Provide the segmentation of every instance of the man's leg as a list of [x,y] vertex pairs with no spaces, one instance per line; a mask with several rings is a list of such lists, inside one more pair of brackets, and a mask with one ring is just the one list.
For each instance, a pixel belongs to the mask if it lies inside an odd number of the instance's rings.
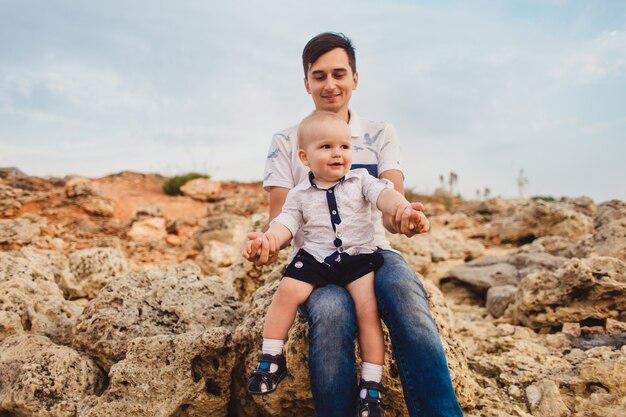
[[384,264],[376,273],[375,288],[381,317],[389,329],[394,353],[402,383],[407,406],[411,417],[462,417],[463,415],[453,389],[441,340],[435,324],[430,314],[426,291],[416,275],[400,254],[383,249]]
[[344,288],[334,285],[329,285],[314,289],[303,307],[304,312],[308,319],[309,327],[309,371],[316,417],[353,417],[356,409],[356,399],[357,383],[354,341],[357,333],[357,325],[354,304],[350,295]]

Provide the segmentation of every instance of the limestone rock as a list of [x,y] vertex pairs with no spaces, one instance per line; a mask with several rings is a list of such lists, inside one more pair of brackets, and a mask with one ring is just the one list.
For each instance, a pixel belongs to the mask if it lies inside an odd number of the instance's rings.
[[0,326],[15,327],[15,316],[19,317],[20,325],[21,330],[47,336],[55,342],[61,344],[69,345],[72,339],[74,325],[82,310],[72,303],[64,299],[62,292],[54,282],[46,281],[32,281],[22,278],[13,278],[8,281],[0,282],[0,310],[13,314],[4,318],[11,319],[7,324],[0,322]]
[[212,241],[217,241],[231,245],[239,251],[243,248],[243,244],[247,239],[247,234],[250,230],[254,230],[250,219],[242,216],[223,214],[203,219],[194,233],[193,237],[200,246],[204,246],[208,244]]
[[18,215],[22,206],[21,199],[25,192],[20,189],[11,187],[7,185],[0,184],[0,217],[13,217]]
[[167,235],[165,218],[157,217],[141,218],[140,220],[133,221],[131,228],[127,234],[129,238],[135,241],[143,242],[145,241],[160,240],[164,239]]
[[112,366],[109,376],[109,388],[100,396],[89,396],[80,406],[80,417],[118,416],[155,417],[186,416],[206,416],[225,417],[230,396],[231,375],[235,359],[231,334],[226,328],[214,328],[201,333],[174,335],[161,335],[150,337],[139,337],[129,342],[126,358]]
[[105,383],[105,377],[100,370],[93,362],[67,347],[55,345],[46,337],[34,335],[22,334],[7,338],[0,345],[0,409],[12,416],[57,417],[76,417],[77,406],[83,397],[90,394],[101,394]]
[[586,257],[593,255],[610,256],[626,261],[626,202],[617,200],[612,200],[599,205],[594,218],[595,228],[593,235],[569,249],[569,256]]
[[11,246],[18,245],[16,246],[26,245],[30,243],[40,234],[41,230],[40,225],[24,218],[19,218],[17,219],[0,219],[0,246],[4,245]]
[[[260,351],[263,324],[266,310],[278,285],[278,281],[273,281],[258,289],[251,300],[251,306],[246,317],[235,333],[235,340],[243,360],[235,370],[233,395],[243,399],[237,406],[238,415],[254,416],[278,415],[287,417],[292,416],[312,416],[312,405],[308,372],[308,326],[303,318],[299,316],[290,330],[285,350],[289,373],[275,393],[269,396],[256,396],[251,398],[244,393],[250,369],[256,366],[256,357]],[[439,329],[455,389],[462,407],[470,407],[475,404],[476,397],[481,390],[472,378],[465,360],[465,349],[455,337],[450,312],[440,291],[428,281],[423,281],[428,292],[431,311]],[[389,415],[408,416],[404,403],[401,384],[397,376],[397,366],[391,352],[388,331],[384,329],[387,350],[384,369],[383,381],[387,389],[386,400]]]
[[507,209],[505,213],[494,217],[486,237],[495,238],[504,242],[521,242],[545,236],[560,236],[568,239],[573,242],[580,239],[585,238],[593,232],[593,222],[590,217],[577,211],[570,205],[563,203],[550,203],[542,201],[524,201]]
[[457,279],[479,289],[487,289],[494,286],[513,285],[517,285],[521,279],[530,273],[540,271],[550,271],[555,270],[561,266],[566,262],[566,258],[553,256],[546,253],[519,251],[507,256],[488,255],[455,267],[450,269],[445,276]]
[[159,205],[153,204],[146,204],[148,205],[143,205],[138,208],[133,216],[133,220],[137,220],[147,218],[152,218],[156,217],[157,218],[164,217],[163,211]]
[[99,189],[95,186],[93,181],[89,179],[80,177],[75,177],[66,182],[65,187],[65,193],[71,202],[81,207],[89,214],[105,217],[111,217],[114,213],[114,205],[111,200],[103,196]]
[[68,276],[60,284],[61,288],[68,292],[71,298],[94,298],[98,293],[106,284],[117,276],[125,274],[129,271],[129,265],[123,253],[119,249],[113,248],[90,248],[75,252],[69,256],[69,266],[72,274]]
[[20,256],[14,252],[0,252],[0,282],[9,281],[13,279],[23,279],[35,282],[36,281],[42,281],[55,282],[55,277],[53,272],[48,268],[43,268],[35,263]]
[[199,256],[194,261],[200,266],[204,273],[221,275],[225,270],[225,268],[231,266],[240,255],[234,247],[226,243],[214,240],[206,242]]
[[528,400],[530,409],[533,415],[537,417],[559,417],[572,415],[571,414],[566,406],[563,402],[557,385],[552,380],[543,380],[526,388],[526,393]]
[[467,239],[459,232],[447,230],[435,230],[427,234],[418,235],[411,238],[397,234],[386,234],[392,247],[402,253],[413,269],[421,273],[426,273],[433,262],[440,262],[452,259],[473,259],[480,256],[484,253],[484,246],[479,242]]
[[203,201],[213,201],[218,199],[221,197],[222,191],[221,183],[207,178],[196,178],[185,183],[180,189],[182,193],[196,200]]
[[578,322],[591,318],[599,320],[616,317],[620,311],[626,310],[626,263],[615,258],[605,257],[594,257],[582,260],[573,258],[561,268],[553,272],[547,271],[539,272],[526,276],[520,283],[512,313],[514,318],[525,325],[535,328],[558,326],[566,322]]
[[515,299],[516,287],[512,285],[505,285],[503,286],[493,286],[488,289],[486,299],[486,307],[490,314],[495,318],[501,317],[505,312],[507,308]]
[[196,265],[184,264],[175,267],[156,269],[131,273],[118,277],[101,290],[98,294],[85,308],[76,325],[73,345],[86,352],[99,363],[108,369],[112,365],[125,357],[129,342],[138,337],[147,337],[159,335],[174,335],[186,333],[201,333],[213,327],[224,327],[233,329],[237,325],[243,314],[243,308],[233,288],[216,277],[204,276]]

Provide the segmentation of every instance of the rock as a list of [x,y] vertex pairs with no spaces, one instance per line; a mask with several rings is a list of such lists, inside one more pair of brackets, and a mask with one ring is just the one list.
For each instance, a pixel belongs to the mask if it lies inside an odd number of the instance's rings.
[[235,360],[231,333],[225,328],[214,328],[201,333],[174,335],[161,335],[150,337],[139,337],[129,342],[126,358],[112,366],[109,376],[110,380],[108,389],[100,396],[90,396],[81,404],[79,416],[84,417],[117,416],[142,416],[159,417],[182,416],[207,416],[226,417],[230,395],[231,374]]
[[211,180],[207,178],[196,178],[185,183],[180,189],[182,193],[196,200],[203,201],[213,201],[217,200],[221,197],[222,191],[221,183],[218,181]]
[[441,262],[453,259],[463,259],[467,260],[476,258],[484,253],[484,246],[478,242],[467,239],[459,232],[446,230],[435,230],[428,234],[418,235],[408,239],[405,235],[391,234],[386,234],[392,247],[402,253],[411,267],[420,273],[426,274],[432,262]]
[[99,189],[95,186],[93,181],[89,179],[80,177],[74,177],[66,182],[65,187],[65,193],[71,202],[81,207],[89,214],[105,217],[113,216],[114,212],[114,206],[111,200],[103,196]]
[[572,337],[580,337],[581,335],[581,328],[580,324],[576,322],[577,323],[564,323],[561,332]]
[[594,220],[595,224],[595,230],[592,236],[586,239],[570,249],[570,256],[587,257],[592,255],[611,256],[626,262],[626,202],[617,200],[613,200],[600,204],[597,209]]
[[15,167],[0,167],[0,178],[5,179],[24,177],[28,176],[22,171]]
[[56,345],[44,336],[21,334],[6,338],[0,345],[0,409],[12,416],[55,417],[75,417],[77,413],[77,404],[87,395],[98,395],[103,391],[106,377],[92,361],[67,347]]
[[[20,320],[21,330],[41,335],[45,335],[58,344],[69,345],[73,336],[73,328],[82,310],[72,303],[63,298],[63,293],[54,282],[46,281],[32,281],[22,278],[13,278],[8,281],[0,282],[0,310],[15,314]],[[15,327],[15,316],[11,316],[8,324],[9,329]],[[4,322],[0,325],[5,326]]]
[[20,200],[25,193],[23,190],[5,185],[0,183],[0,217],[13,217],[18,215],[22,206],[22,204]]
[[553,381],[547,380],[543,380],[527,387],[526,392],[530,410],[535,417],[558,417],[571,415],[571,413],[563,402],[557,385]]
[[528,274],[539,271],[550,271],[555,270],[564,264],[567,260],[566,258],[553,256],[546,253],[536,252],[526,252],[522,250],[507,256],[502,256],[488,255],[455,267],[446,272],[446,276],[459,280],[479,289],[487,289],[494,286],[512,285],[516,285]]
[[493,286],[488,289],[486,299],[486,307],[490,314],[495,318],[503,316],[507,308],[515,299],[516,287],[512,285],[506,285],[502,286]]
[[113,248],[90,248],[75,252],[69,256],[69,265],[72,275],[63,280],[60,285],[62,289],[68,292],[71,298],[94,298],[105,285],[116,277],[124,274],[129,271],[129,265],[123,253],[119,249]]
[[20,246],[29,244],[40,234],[41,230],[40,225],[22,217],[17,219],[0,219],[0,248],[2,245],[11,246]]
[[27,260],[33,269],[41,273],[45,273],[47,277],[52,277],[54,282],[58,284],[61,289],[65,289],[65,283],[73,278],[72,273],[70,270],[69,262],[66,256],[58,252],[51,250],[38,249],[32,246],[27,246],[22,248],[15,255]]
[[55,279],[54,273],[48,267],[40,268],[42,266],[20,256],[14,252],[0,252],[0,282],[10,281],[14,279],[22,279],[35,282],[38,281],[46,281],[54,283]]
[[225,214],[206,218],[202,220],[193,235],[194,240],[202,247],[208,244],[212,241],[217,241],[228,244],[240,251],[243,247],[244,243],[247,239],[247,233],[253,229],[251,219],[241,216]]
[[542,201],[524,201],[507,209],[504,214],[495,216],[487,233],[487,237],[505,242],[516,242],[531,241],[539,237],[548,236],[561,236],[573,242],[586,237],[593,232],[593,222],[590,217],[577,211],[565,203],[550,203]]
[[[256,366],[256,357],[260,351],[262,336],[262,330],[266,310],[278,285],[278,281],[273,281],[258,289],[252,298],[248,314],[235,333],[235,341],[244,361],[235,370],[233,395],[243,400],[236,404],[236,415],[255,416],[278,415],[286,417],[312,415],[312,405],[308,372],[308,326],[303,318],[299,316],[289,332],[288,341],[284,347],[289,370],[288,375],[273,395],[260,398],[247,396],[245,392],[248,376],[248,371]],[[462,407],[472,407],[481,389],[472,378],[465,360],[466,351],[454,335],[455,331],[451,326],[452,318],[443,296],[437,288],[428,281],[423,281],[428,292],[431,311],[439,329],[451,374],[454,387]],[[397,365],[391,353],[389,335],[384,328],[387,351],[385,360],[383,381],[387,389],[386,399],[388,414],[393,415],[408,415],[404,403],[402,388],[397,375]]]
[[201,253],[194,261],[200,266],[204,273],[220,275],[224,272],[226,267],[231,266],[238,256],[241,256],[234,247],[222,242],[213,240],[207,242],[203,248]]
[[615,317],[618,311],[626,311],[626,263],[614,258],[606,257],[595,257],[582,260],[573,258],[561,268],[553,272],[547,271],[534,273],[527,276],[520,282],[512,312],[515,319],[519,322],[536,329],[543,327],[554,327],[566,322],[578,322],[588,319],[602,320]]
[[142,242],[164,239],[167,235],[164,218],[154,217],[144,218],[133,222],[130,230],[127,234],[129,238],[135,241]]
[[88,354],[107,369],[125,357],[128,344],[137,337],[149,337],[159,335],[174,335],[188,333],[201,333],[211,328],[222,327],[233,329],[239,322],[245,310],[233,288],[216,277],[203,276],[196,265],[184,264],[176,267],[164,268],[131,273],[118,277],[101,290],[97,296],[85,308],[76,325],[73,345]]
[[149,204],[147,205],[143,205],[138,208],[133,216],[133,220],[137,220],[147,218],[159,218],[164,217],[163,212],[160,206],[153,204]]

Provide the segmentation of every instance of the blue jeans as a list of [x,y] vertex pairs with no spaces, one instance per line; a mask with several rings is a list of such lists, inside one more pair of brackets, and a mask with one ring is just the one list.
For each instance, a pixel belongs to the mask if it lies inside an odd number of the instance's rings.
[[[380,315],[389,330],[410,417],[463,417],[453,389],[440,337],[429,310],[426,292],[418,277],[400,255],[388,250],[378,250],[384,256],[384,264],[376,273],[375,285]],[[317,417],[353,417],[356,409],[357,383],[354,341],[357,335],[357,326],[353,301],[345,289],[335,285],[328,285],[314,290],[302,309],[309,321],[309,368],[314,406]]]

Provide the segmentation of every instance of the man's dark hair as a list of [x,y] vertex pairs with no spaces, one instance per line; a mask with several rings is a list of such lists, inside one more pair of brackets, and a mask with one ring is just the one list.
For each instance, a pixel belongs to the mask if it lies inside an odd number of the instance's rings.
[[341,48],[347,52],[349,64],[353,73],[356,73],[356,67],[355,50],[350,39],[342,33],[332,32],[325,32],[316,36],[309,41],[304,48],[302,55],[302,60],[305,77],[306,79],[309,66],[318,60],[320,56],[336,48]]

